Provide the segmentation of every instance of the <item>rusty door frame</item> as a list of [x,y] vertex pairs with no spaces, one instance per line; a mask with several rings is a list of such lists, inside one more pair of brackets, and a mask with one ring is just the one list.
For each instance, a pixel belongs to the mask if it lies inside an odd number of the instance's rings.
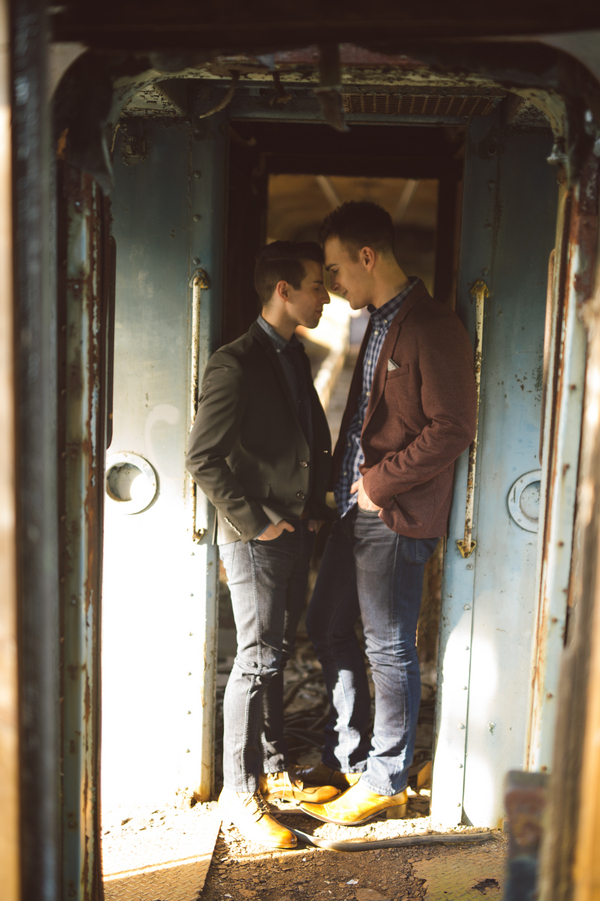
[[61,161],[57,172],[59,251],[58,283],[60,352],[59,383],[61,402],[59,412],[59,441],[61,463],[60,508],[61,661],[62,779],[62,898],[67,899],[102,898],[102,884],[98,842],[100,826],[99,794],[100,702],[99,686],[102,549],[102,522],[106,436],[106,364],[107,292],[111,284],[112,263],[109,237],[110,205],[93,178]]
[[[86,792],[91,796],[95,792],[96,786],[93,783],[89,784],[84,784],[81,791]],[[96,836],[92,835],[89,838],[93,846]],[[135,86],[135,90],[137,90],[141,87],[141,83]],[[85,536],[79,536],[78,540],[83,540]],[[86,628],[90,628],[88,624],[86,624]]]
[[560,186],[559,211],[554,259],[549,269],[548,304],[552,322],[545,348],[548,358],[548,370],[545,377],[545,404],[542,413],[542,489],[540,511],[540,541],[538,552],[536,598],[537,604],[532,649],[529,729],[524,765],[527,770],[551,770],[561,656],[565,640],[571,599],[569,593],[573,555],[576,550],[575,522],[586,365],[586,331],[580,315],[587,291],[585,272],[589,265],[588,250],[583,241],[581,196],[585,196],[590,186],[590,173],[587,167],[576,187]]

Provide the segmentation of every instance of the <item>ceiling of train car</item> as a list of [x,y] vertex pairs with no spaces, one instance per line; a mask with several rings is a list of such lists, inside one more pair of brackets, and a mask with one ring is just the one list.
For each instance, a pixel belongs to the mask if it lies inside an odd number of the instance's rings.
[[270,177],[269,192],[268,236],[286,240],[313,240],[317,237],[319,225],[327,214],[339,203],[351,200],[370,200],[383,206],[391,215],[397,226],[423,233],[424,241],[426,232],[432,233],[435,229],[437,202],[437,179],[416,180],[397,178],[383,178],[332,176],[323,181],[323,176],[278,174]]
[[496,0],[483,4],[475,0],[457,0],[453,3],[427,2],[416,4],[400,4],[395,0],[372,0],[367,10],[362,0],[330,0],[325,4],[316,0],[282,3],[278,0],[221,0],[199,4],[190,0],[172,0],[166,5],[163,0],[105,0],[99,1],[64,0],[51,9],[54,35],[56,40],[84,40],[88,45],[117,49],[172,47],[187,48],[236,48],[252,46],[301,46],[314,40],[317,34],[322,42],[389,40],[394,29],[405,40],[496,35],[529,34],[591,28],[600,26],[600,6],[590,0],[573,0],[568,4],[555,0]]

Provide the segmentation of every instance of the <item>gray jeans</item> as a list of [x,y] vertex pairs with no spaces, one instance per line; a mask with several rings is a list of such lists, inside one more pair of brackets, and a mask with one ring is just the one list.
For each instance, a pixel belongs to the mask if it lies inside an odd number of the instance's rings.
[[283,670],[293,651],[296,631],[305,603],[308,574],[315,534],[309,531],[307,520],[296,524],[294,532],[284,532],[272,541],[252,540],[246,544],[240,541],[220,546],[219,550],[227,575],[237,633],[237,652],[224,697],[224,722],[223,767],[225,788],[240,792],[257,790],[261,773],[275,773],[287,769],[287,750],[283,733]]

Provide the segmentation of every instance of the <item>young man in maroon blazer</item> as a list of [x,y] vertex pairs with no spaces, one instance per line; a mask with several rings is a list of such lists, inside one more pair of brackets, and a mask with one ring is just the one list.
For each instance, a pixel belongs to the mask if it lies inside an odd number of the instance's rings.
[[[420,679],[416,637],[425,563],[447,529],[455,460],[470,445],[475,433],[476,399],[472,349],[465,328],[452,310],[431,298],[421,280],[408,278],[397,264],[393,250],[394,233],[391,218],[381,207],[369,202],[347,202],[326,218],[321,233],[332,290],[342,294],[353,309],[369,308],[371,320],[362,343],[333,460],[333,485],[339,516],[329,536],[307,619],[307,628],[321,662],[331,707],[322,762],[299,773],[305,781],[348,788],[340,797],[324,804],[303,804],[303,808],[318,819],[339,824],[359,825],[378,815],[403,816],[406,809],[408,771],[412,761],[420,700]],[[363,654],[354,628],[361,615],[367,653],[375,688],[375,716],[373,732],[369,734],[370,698]]]

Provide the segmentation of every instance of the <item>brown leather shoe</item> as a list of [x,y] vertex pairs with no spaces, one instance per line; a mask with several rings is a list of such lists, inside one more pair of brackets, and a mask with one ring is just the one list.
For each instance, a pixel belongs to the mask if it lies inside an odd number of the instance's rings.
[[219,811],[224,822],[233,823],[245,838],[264,846],[285,849],[295,848],[297,844],[296,836],[271,816],[268,807],[259,792],[236,792],[223,788],[219,798]]
[[296,767],[294,771],[294,776],[303,782],[312,785],[324,786],[329,785],[334,786],[342,791],[344,791],[359,781],[361,773],[344,773],[327,766],[322,761],[315,765],[308,767]]
[[406,813],[408,796],[406,790],[391,796],[380,795],[370,792],[360,781],[334,801],[323,804],[302,803],[301,809],[318,820],[339,825],[362,825],[379,815],[383,815],[388,818],[399,818],[404,817]]
[[297,803],[304,802],[318,803],[328,801],[339,795],[338,789],[330,785],[318,786],[306,786],[301,780],[287,772],[283,771],[278,773],[260,775],[259,791],[266,802],[271,802],[277,800],[284,800],[293,801]]

